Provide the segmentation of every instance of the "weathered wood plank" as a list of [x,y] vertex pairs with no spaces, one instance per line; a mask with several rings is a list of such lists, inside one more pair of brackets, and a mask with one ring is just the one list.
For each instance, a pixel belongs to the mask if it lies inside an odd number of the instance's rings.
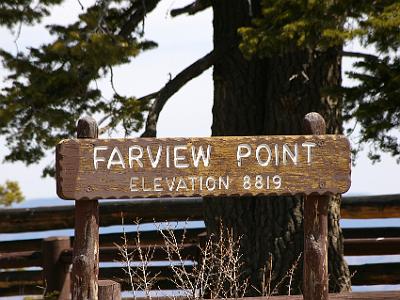
[[[358,266],[350,266],[351,273],[357,270],[352,282],[353,285],[369,285],[392,284],[400,284],[400,275],[398,271],[400,268],[400,263],[385,263],[383,264],[370,264]],[[9,271],[7,272],[0,272],[0,296],[6,296],[23,294],[24,288],[27,290],[38,291],[38,294],[44,291],[35,287],[42,286],[42,271]],[[122,269],[117,267],[111,268],[100,268],[99,279],[111,279],[120,282],[123,290],[129,290],[130,287],[127,281],[120,280],[128,278]],[[156,274],[160,272],[158,279],[158,285],[163,289],[176,289],[169,279],[172,274],[171,270],[166,270],[167,267],[155,267],[151,266],[149,270],[152,274]],[[368,298],[342,298],[345,299],[363,299],[367,300],[376,299],[400,299],[400,298],[376,298],[374,293],[368,294],[372,296]],[[345,293],[339,296],[347,297]],[[359,293],[352,293],[353,296]],[[384,293],[380,292],[376,295]]]
[[[40,267],[42,266],[42,251],[22,251],[20,252],[0,253],[0,269],[7,269],[11,268],[13,269],[18,268],[31,267],[35,266]],[[8,249],[11,250],[13,249]]]
[[[179,258],[177,255],[173,254],[169,256],[167,254],[164,246],[153,246],[149,247],[141,247],[142,253],[151,253],[152,261],[169,261],[170,258],[178,260]],[[113,262],[117,261],[122,262],[123,258],[120,250],[116,247],[103,247],[99,249],[99,258],[101,262]],[[181,257],[188,261],[190,260],[194,261],[199,255],[199,248],[195,245],[187,244],[189,245],[182,245],[182,248],[180,252]],[[125,249],[131,254],[131,261],[140,261],[140,257],[138,251],[138,246],[129,246]],[[72,253],[71,249],[70,249],[63,252],[60,258],[63,263],[68,264],[72,263]]]
[[400,194],[395,194],[393,195],[362,196],[358,196],[344,197],[341,206],[341,217],[344,219],[359,219],[382,218],[400,218]]
[[[379,239],[344,239],[344,254],[348,256],[390,255],[400,254],[400,238],[384,238],[383,240]],[[42,266],[42,253],[34,249],[27,249],[30,251],[24,251],[7,253],[7,252],[0,253],[0,268],[21,268],[37,266]],[[120,241],[120,234],[107,234],[104,244],[101,242],[102,236],[100,234],[100,261],[115,261],[120,260],[119,250],[112,246],[115,242]],[[150,245],[154,245],[156,249],[154,253],[153,258],[160,261],[166,259],[165,251],[161,249],[163,242],[161,237],[155,232],[150,232],[149,241],[144,237],[148,236],[143,233],[141,242],[143,247]],[[183,251],[183,256],[188,259],[196,256],[198,247],[189,245]],[[61,260],[68,264],[72,263],[72,249],[61,253]],[[188,237],[192,229],[186,233],[188,243],[198,242],[198,239]],[[22,246],[26,245],[30,247],[30,243],[24,244],[30,240],[26,241],[20,241]],[[203,232],[205,229],[195,229],[195,232]],[[38,249],[42,240],[38,240],[38,246],[34,247]],[[176,235],[178,242],[180,234],[179,231]],[[135,250],[130,245],[130,251]],[[11,251],[12,247],[7,249]],[[134,241],[133,237],[130,241]],[[132,237],[135,234],[131,233]]]
[[[351,252],[353,254],[346,254],[347,243],[356,243],[351,240],[359,240],[364,243],[364,248],[359,251],[362,252],[368,251],[369,255],[380,255],[376,254],[381,249],[374,250],[367,244],[371,243],[375,243],[378,238],[400,239],[400,227],[373,227],[371,228],[342,228],[345,241],[345,255],[358,255],[356,250]],[[30,239],[26,240],[0,241],[0,261],[4,254],[10,252],[39,251],[41,246],[42,239]],[[141,241],[142,245],[157,245],[161,240],[161,236],[158,231],[145,231],[141,233]],[[121,233],[111,233],[107,234],[102,234],[99,236],[100,246],[112,246],[116,243],[121,243]],[[185,230],[186,242],[194,243],[198,240],[197,236],[205,231],[205,229],[200,227],[201,228],[190,228]],[[134,241],[136,238],[136,232],[127,232],[128,241]],[[174,230],[175,235],[180,242],[184,230],[179,230]],[[396,254],[397,247],[393,248],[391,247],[386,249],[393,252],[387,254]],[[30,266],[28,264],[20,267]],[[70,237],[72,242],[74,237]],[[368,238],[368,242],[364,241]]]
[[396,255],[394,254],[400,255],[400,238],[371,238],[367,239],[344,239],[344,251],[345,255],[350,256],[375,255]]
[[355,275],[351,278],[352,285],[374,285],[381,284],[379,285],[390,284],[400,284],[400,263],[376,263],[378,264],[373,264],[353,265],[349,266],[350,272]]
[[[400,299],[400,291],[384,291],[380,292],[356,292],[336,294],[329,294],[329,299],[336,300],[392,300],[396,300]],[[242,300],[299,300],[303,300],[303,295],[294,295],[292,296],[282,296],[264,297],[260,297],[242,298]]]
[[[202,198],[165,198],[163,199],[141,199],[126,201],[100,202],[99,206],[101,216],[100,223],[101,226],[117,225],[121,223],[121,212],[123,212],[126,220],[136,220],[138,217],[143,223],[155,220],[161,221],[192,220],[203,220]],[[74,206],[68,205],[64,206],[9,209],[0,209],[0,232],[7,233],[49,230],[70,228],[74,228]],[[343,197],[342,201],[341,214],[343,218],[357,219],[380,218],[400,218],[400,194],[395,195],[351,197]],[[391,228],[387,230],[377,228],[376,231],[365,228],[365,234],[371,234],[376,237],[380,236],[384,237],[395,236],[400,236],[398,228]],[[0,242],[0,251],[6,251],[2,246],[2,242]],[[15,249],[17,251],[30,250],[25,248]],[[384,232],[377,236],[373,232]],[[354,229],[354,232],[360,230],[362,229]],[[357,237],[369,237],[361,235]]]
[[[327,300],[329,291],[328,284],[328,219],[328,213],[329,195],[307,195],[304,200],[304,252],[303,275],[303,288],[304,300]],[[313,112],[306,115],[304,119],[304,129],[306,134],[322,135],[326,133],[326,126],[325,121],[321,115]]]
[[74,139],[61,141],[57,147],[57,169],[58,195],[65,199],[105,199],[116,198],[202,196],[245,195],[255,195],[272,194],[277,195],[343,193],[350,188],[350,149],[348,140],[344,136],[330,135],[321,136],[274,136],[240,137],[184,138],[172,138],[158,139],[148,138],[126,139]]
[[61,253],[65,250],[69,250],[71,246],[70,238],[65,236],[55,237],[47,238],[42,241],[42,254],[43,258],[42,262],[43,274],[43,285],[46,286],[45,295],[46,296],[58,294],[59,299],[66,299],[70,298],[71,292],[70,285],[71,287],[70,274],[70,266],[61,261]]
[[[400,299],[400,291],[381,291],[379,292],[356,292],[336,294],[329,294],[329,299],[340,300],[396,300]],[[303,295],[292,295],[290,296],[277,296],[253,297],[249,297],[241,298],[241,300],[303,300]],[[134,297],[136,298],[127,297],[122,300],[148,300],[144,297]],[[170,300],[170,297],[152,297],[152,300]],[[189,300],[189,297],[179,296],[173,298],[176,300]],[[230,298],[224,300],[235,300]],[[223,299],[214,299],[217,300],[221,300]]]
[[[75,201],[75,237],[73,247],[73,254],[71,278],[72,280],[72,300],[98,300],[98,283],[99,261],[99,205],[97,200],[81,202]],[[78,139],[87,138],[98,138],[98,127],[96,121],[90,117],[86,117],[78,120],[77,131],[77,135]],[[59,166],[58,158],[55,166]],[[59,187],[59,183],[57,183],[57,190]]]
[[36,285],[44,288],[42,281],[42,271],[38,271],[10,271],[0,272],[0,296],[3,289],[5,289],[14,286],[19,286]]
[[[153,223],[154,220],[162,222],[169,221],[203,220],[202,198],[166,198],[162,199],[140,199],[125,201],[102,202],[99,204],[100,222],[100,226],[121,225],[121,213],[124,217],[127,224],[139,219],[142,224],[148,222]],[[75,223],[74,205],[63,206],[30,208],[14,209],[0,209],[0,232],[5,233],[51,230],[58,229],[73,228]]]
[[120,284],[114,281],[110,280],[99,280],[99,284],[98,299],[101,300],[121,300],[121,288]]
[[345,239],[354,239],[383,238],[400,237],[400,227],[368,227],[364,228],[342,228],[343,234]]
[[[33,239],[31,240],[6,241],[0,242],[0,258],[7,253],[12,252],[39,251],[41,248],[42,239]],[[198,242],[198,235],[205,232],[205,228],[189,228],[187,229],[178,229],[174,230],[174,234],[177,241],[181,243],[183,237],[185,237],[185,243],[191,243],[193,244]],[[159,231],[155,230],[150,231],[140,231],[141,244],[142,246],[157,245],[163,244],[163,238]],[[103,247],[118,245],[122,244],[122,233],[110,233],[106,234],[101,234],[99,237],[100,246]],[[137,231],[125,233],[130,244],[135,243],[137,236]],[[71,244],[75,238],[71,237]]]

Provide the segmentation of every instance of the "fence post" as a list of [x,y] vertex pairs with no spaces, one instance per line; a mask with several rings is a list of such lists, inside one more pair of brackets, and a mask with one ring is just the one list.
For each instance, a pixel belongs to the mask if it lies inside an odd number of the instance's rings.
[[[329,196],[323,195],[311,195],[304,198],[304,252],[303,275],[303,282],[304,288],[303,295],[305,300],[327,300],[329,291],[328,286],[328,259],[327,255],[328,239],[328,229],[327,216],[328,212]],[[304,128],[305,134],[318,135],[322,135],[326,133],[326,127],[324,119],[320,114],[312,112],[306,115],[304,119]],[[323,179],[324,174],[321,174],[320,186],[323,187],[324,184]]]
[[58,299],[70,299],[70,277],[69,268],[70,266],[60,261],[60,256],[63,251],[70,249],[71,245],[70,238],[68,237],[51,237],[43,240],[42,242],[43,264],[42,262],[43,272],[43,277],[46,294],[46,296],[54,295],[58,294]]
[[99,280],[98,283],[99,290],[98,291],[98,299],[101,300],[121,300],[121,289],[120,284],[114,281],[110,280]]
[[[75,201],[75,234],[73,254],[72,281],[72,300],[84,300],[88,299],[93,300],[98,300],[98,283],[99,261],[99,217],[98,200],[83,200],[79,201]],[[98,138],[98,127],[96,121],[90,117],[85,117],[78,120],[77,131],[77,138]]]

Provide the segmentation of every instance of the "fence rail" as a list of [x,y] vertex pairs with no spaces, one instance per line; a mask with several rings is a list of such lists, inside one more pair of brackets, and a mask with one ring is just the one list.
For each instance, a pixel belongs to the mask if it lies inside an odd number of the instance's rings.
[[[188,219],[193,220],[203,220],[203,207],[201,198],[167,198],[163,199],[141,199],[125,201],[102,202],[99,204],[100,226],[108,226],[121,224],[121,211],[126,219],[131,220],[139,219],[143,222],[152,222],[153,220],[170,221],[184,220]],[[74,228],[74,205],[67,205],[65,206],[55,206],[32,208],[4,209],[0,210],[0,233],[10,233],[38,231]],[[362,196],[342,197],[341,213],[343,219],[348,219],[393,218],[400,217],[400,195],[385,195],[381,196]]]
[[[42,239],[34,239],[30,240],[6,241],[0,242],[0,268],[11,268],[13,263],[17,267],[38,266],[41,264],[34,265],[34,263],[39,263],[41,255]],[[400,237],[382,237],[378,235],[376,238],[365,237],[352,235],[352,239],[347,237],[347,229],[344,229],[344,255],[349,256],[388,255],[400,254]],[[180,229],[174,230],[174,234],[177,239],[181,239],[184,233],[186,245],[199,245],[199,236],[205,234],[205,228],[192,228],[190,229]],[[163,246],[164,240],[158,231],[148,231],[146,232],[141,232],[141,246]],[[100,234],[100,256],[102,249],[118,249],[114,246],[121,244],[121,239],[122,235],[119,233],[111,234]],[[126,234],[130,241],[136,240],[136,232],[130,232]],[[74,237],[70,237],[72,245]],[[382,232],[377,230],[376,232]]]
[[[350,272],[355,274],[352,279],[353,285],[383,285],[400,284],[400,274],[398,270],[400,269],[400,263],[382,263],[380,264],[370,264],[350,266]],[[6,296],[15,295],[17,291],[25,290],[34,295],[43,293],[43,276],[42,271],[37,270],[31,271],[12,271],[0,272],[0,296]],[[99,279],[111,279],[117,282],[121,283],[122,290],[131,290],[128,279],[124,280],[121,278],[128,278],[122,267],[100,267],[99,275]],[[178,287],[170,280],[174,275],[168,266],[156,267],[148,267],[151,274],[157,274],[157,285],[160,289],[167,290],[174,290]],[[191,267],[187,266],[188,270]]]
[[[126,221],[130,221],[139,218],[141,222],[170,221],[203,220],[203,210],[201,198],[161,199],[122,201],[100,203],[100,226],[121,225],[121,211]],[[74,205],[64,206],[0,210],[0,233],[14,233],[73,228],[74,224]],[[357,256],[364,255],[389,255],[400,254],[400,227],[375,228],[343,228],[345,255]],[[342,218],[358,219],[377,218],[400,218],[400,195],[387,195],[385,196],[351,197],[344,197],[342,201]],[[0,269],[11,269],[43,266],[43,239],[0,241]],[[3,270],[0,274],[0,296],[9,296],[19,294],[43,294],[43,270]],[[353,285],[400,284],[400,263],[388,263],[357,265],[350,266],[350,271],[355,274],[352,280]],[[205,228],[175,229],[174,234],[179,241],[185,235],[185,246],[182,255],[189,261],[196,261],[199,255],[199,249],[200,237],[205,235]],[[100,262],[107,262],[120,260],[119,252],[115,244],[121,243],[121,233],[100,234]],[[161,235],[157,230],[140,232],[141,243],[142,247],[155,246],[154,258],[158,261],[164,261],[168,259],[162,248],[164,241]],[[100,279],[111,279],[120,282],[123,290],[129,289],[128,283],[120,280],[126,276],[123,270],[118,267],[100,267]],[[154,271],[160,272],[159,283],[160,288],[167,289],[177,288],[170,282],[171,272],[166,266],[154,267]],[[67,248],[60,253],[60,261],[66,265],[70,264],[72,260],[72,248]],[[137,238],[137,232],[127,232],[128,240],[133,241]],[[135,247],[130,247],[128,251],[133,251]],[[362,299],[360,298],[342,298],[346,299]],[[69,237],[72,245],[73,237]]]

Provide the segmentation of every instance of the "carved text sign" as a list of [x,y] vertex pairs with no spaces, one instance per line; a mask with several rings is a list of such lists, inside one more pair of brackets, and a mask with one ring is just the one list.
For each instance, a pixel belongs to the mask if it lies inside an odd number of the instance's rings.
[[60,197],[66,199],[95,199],[180,196],[277,195],[345,193],[350,188],[350,150],[348,141],[344,136],[331,135],[309,136],[280,136],[181,138],[96,139],[73,139],[61,141],[57,147],[57,192]]

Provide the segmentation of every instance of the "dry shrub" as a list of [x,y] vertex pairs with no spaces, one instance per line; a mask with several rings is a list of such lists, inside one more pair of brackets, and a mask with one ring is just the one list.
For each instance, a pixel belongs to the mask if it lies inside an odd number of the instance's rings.
[[[184,232],[182,239],[178,240],[174,233],[175,228],[168,223],[162,225],[156,225],[164,241],[163,247],[172,276],[168,279],[176,286],[179,296],[163,292],[157,293],[157,298],[161,295],[168,298],[174,299],[183,297],[190,300],[204,299],[229,298],[241,298],[245,296],[249,288],[256,289],[260,296],[270,296],[276,294],[280,286],[288,279],[288,292],[290,296],[292,279],[302,255],[298,257],[296,261],[286,274],[275,286],[271,286],[273,271],[272,255],[270,255],[263,270],[261,290],[249,285],[248,280],[241,271],[243,265],[240,252],[240,244],[241,238],[235,239],[233,233],[220,224],[219,234],[201,240],[196,257],[188,257],[185,251],[190,244]],[[128,240],[124,229],[122,238],[123,244],[118,246],[131,289],[132,294],[135,299],[139,297],[150,299],[155,296],[154,292],[161,290],[157,285],[160,273],[152,273],[149,265],[153,259],[154,248],[142,247],[140,237],[140,224],[136,221],[137,229],[136,238],[133,242],[135,246],[133,251],[129,251]]]
[[199,256],[196,263],[191,268],[187,268],[187,261],[181,254],[185,244],[185,240],[177,241],[174,234],[174,230],[169,227],[160,231],[164,239],[166,253],[170,262],[170,266],[174,274],[173,281],[176,285],[178,289],[184,291],[186,297],[190,299],[202,299],[207,298],[211,299],[220,298],[240,298],[244,296],[248,286],[247,279],[243,279],[241,272],[242,263],[240,253],[240,240],[234,240],[232,233],[226,230],[221,225],[219,236],[212,236],[205,240],[199,248]]

